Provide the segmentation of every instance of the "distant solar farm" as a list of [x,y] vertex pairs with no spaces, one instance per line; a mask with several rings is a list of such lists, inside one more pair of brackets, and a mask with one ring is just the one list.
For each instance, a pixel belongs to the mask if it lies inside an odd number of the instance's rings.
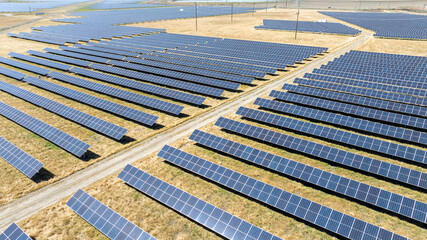
[[0,239],[250,239],[254,240],[305,239],[382,239],[387,240],[424,239],[427,234],[427,60],[424,15],[377,12],[346,12],[302,10],[298,24],[294,19],[297,9],[257,9],[253,6],[198,6],[196,23],[194,6],[171,6],[171,2],[151,2],[107,0],[69,5],[84,11],[49,15],[38,24],[25,23],[0,35],[0,42],[8,45],[0,53],[0,167]]

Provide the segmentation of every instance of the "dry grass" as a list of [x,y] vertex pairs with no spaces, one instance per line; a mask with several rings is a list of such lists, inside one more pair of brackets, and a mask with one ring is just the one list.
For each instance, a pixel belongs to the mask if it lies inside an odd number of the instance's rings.
[[375,38],[371,38],[364,44],[356,50],[365,51],[378,52],[387,53],[422,56],[427,56],[427,41],[405,40],[389,39]]
[[6,14],[0,14],[0,29],[13,26],[19,24],[32,20],[39,18],[39,16],[31,15],[24,15]]

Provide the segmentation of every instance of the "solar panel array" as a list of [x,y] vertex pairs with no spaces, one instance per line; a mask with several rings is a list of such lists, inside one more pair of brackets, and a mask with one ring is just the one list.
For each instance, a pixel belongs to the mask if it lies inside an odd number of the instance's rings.
[[265,183],[214,163],[166,145],[159,153],[158,156],[173,164],[225,187],[242,194],[247,197],[263,203],[277,210],[301,219],[340,236],[351,239],[407,239],[394,233],[327,207]]
[[154,240],[156,239],[146,232],[99,201],[87,193],[80,189],[67,201],[66,205],[81,217],[109,238],[115,240],[127,239],[132,240],[140,239],[143,240]]
[[[122,138],[127,131],[126,129],[93,116],[70,107],[20,88],[2,81],[0,81],[0,90],[1,90],[45,109],[49,111],[79,124],[88,128],[101,133],[118,140]],[[24,81],[41,88],[67,96],[72,96],[79,101],[85,101],[84,95],[79,94],[79,92],[39,79],[29,76],[22,80]],[[95,103],[92,103],[93,106]]]
[[354,28],[349,27],[340,23],[328,22],[322,22],[302,21],[298,21],[298,28],[296,25],[297,21],[287,20],[277,20],[263,19],[263,25],[255,26],[255,29],[261,29],[282,30],[293,31],[297,30],[303,32],[326,33],[334,34],[347,35],[355,35],[361,33],[361,31]]
[[0,234],[0,240],[30,240],[33,239],[29,237],[16,223],[12,223],[4,232]]
[[383,161],[357,154],[347,151],[306,140],[263,128],[233,120],[221,117],[215,124],[217,126],[229,131],[281,147],[289,149],[324,160],[336,163],[381,177],[391,180],[393,180],[423,189],[427,189],[427,173],[422,172]]
[[415,162],[423,164],[426,164],[427,160],[427,152],[423,150],[374,138],[369,137],[354,133],[349,132],[304,121],[291,118],[244,107],[240,107],[236,113],[237,114],[249,119],[275,126],[288,129],[305,134],[311,135],[333,141],[371,151],[403,159],[411,162]]
[[33,117],[19,110],[1,102],[0,105],[0,114],[21,126],[33,132],[51,142],[73,154],[80,158],[87,151],[90,145],[76,138]]
[[22,150],[5,139],[0,136],[0,157],[7,161],[9,163],[25,175],[30,178],[37,174],[43,166],[43,163],[42,163]]
[[258,239],[271,240],[278,240],[281,239],[227,212],[180,189],[134,167],[128,164],[120,173],[118,177],[133,187],[171,208],[183,215],[224,237],[228,239],[243,239],[254,240]]
[[359,201],[379,207],[412,219],[424,223],[427,221],[427,204],[366,184],[325,171],[291,160],[236,142],[207,133],[196,129],[189,138],[197,143],[220,152],[268,169],[280,173],[284,174],[315,185],[321,188],[329,190],[335,193],[341,194]]
[[321,11],[319,12],[321,13],[350,23],[376,32],[374,36],[388,38],[415,39],[427,39],[427,18],[425,15],[402,13],[391,13],[357,12],[343,12]]

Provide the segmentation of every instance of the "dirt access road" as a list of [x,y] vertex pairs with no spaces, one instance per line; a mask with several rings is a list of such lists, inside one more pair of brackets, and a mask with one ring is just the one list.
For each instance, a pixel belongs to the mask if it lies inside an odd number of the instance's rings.
[[202,114],[188,120],[166,131],[149,138],[130,148],[126,149],[90,166],[69,176],[0,207],[0,232],[6,228],[13,222],[18,222],[29,217],[43,209],[52,205],[66,197],[69,196],[79,189],[84,188],[99,180],[112,174],[120,170],[126,166],[159,150],[166,144],[170,144],[179,139],[188,135],[198,128],[216,120],[219,116],[236,111],[239,106],[247,104],[255,100],[257,97],[268,94],[272,90],[281,87],[283,84],[303,75],[304,74],[344,53],[360,46],[373,36],[369,31],[363,31],[361,35],[357,37],[351,42],[344,45],[337,49],[333,49],[323,58],[318,59],[306,64],[299,69],[281,79],[277,79],[222,104]]

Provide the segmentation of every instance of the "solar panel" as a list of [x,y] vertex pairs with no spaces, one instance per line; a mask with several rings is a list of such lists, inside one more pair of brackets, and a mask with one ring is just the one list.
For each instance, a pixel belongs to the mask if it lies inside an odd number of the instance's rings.
[[398,140],[403,140],[415,143],[427,145],[427,133],[396,127],[392,125],[388,125],[371,121],[361,119],[344,115],[337,114],[325,111],[313,109],[313,108],[294,105],[281,102],[258,98],[254,103],[254,104],[266,109],[283,113],[315,120],[325,122],[327,123],[350,128],[367,132],[386,137],[392,138]]
[[[51,70],[44,69],[36,66],[21,62],[6,58],[0,57],[0,63],[6,64],[11,66],[25,70],[36,73],[42,75],[47,75],[50,71]],[[22,76],[21,74],[20,76]]]
[[8,54],[15,58],[42,65],[54,68],[65,71],[67,71],[72,67],[71,65],[67,65],[60,63],[50,61],[42,59],[24,55],[12,52]]
[[22,73],[11,70],[0,66],[0,74],[4,75],[8,77],[15,78],[13,79],[20,80],[27,76],[26,75]]
[[315,107],[329,110],[365,118],[371,119],[374,121],[378,121],[396,124],[408,127],[423,129],[427,126],[427,119],[419,118],[407,115],[399,114],[391,112],[378,110],[344,103],[321,99],[319,98],[300,95],[294,94],[293,93],[277,91],[273,90],[270,94],[270,96],[281,100]]
[[349,35],[355,35],[361,33],[361,31],[357,29],[349,27],[341,23],[327,22],[300,21],[299,20],[297,26],[297,21],[289,20],[277,20],[263,19],[263,25],[255,26],[255,29],[269,29],[290,31],[294,31],[296,27],[298,27],[298,31],[303,32],[328,33],[332,34]]
[[107,63],[112,65],[142,72],[168,77],[174,78],[187,81],[206,85],[218,88],[232,90],[237,90],[240,85],[236,83],[229,82],[211,78],[205,77],[174,71],[158,68],[145,66],[121,61],[112,60]]
[[415,89],[415,88],[391,85],[387,82],[386,83],[382,82],[382,83],[362,81],[351,79],[335,77],[323,75],[314,74],[310,73],[306,73],[303,78],[319,80],[323,81],[354,86],[364,88],[366,88],[388,92],[401,94],[410,95],[418,97],[427,97],[427,91],[422,89]]
[[427,99],[418,97],[411,96],[392,93],[362,88],[338,84],[309,80],[297,78],[293,82],[299,84],[307,86],[326,89],[353,94],[375,98],[404,103],[425,106],[427,106]]
[[423,223],[427,222],[427,204],[366,184],[325,171],[291,160],[236,142],[207,133],[196,129],[189,138],[197,143],[220,152],[230,155],[244,161],[247,161],[258,166],[298,179],[305,182],[313,184],[318,187],[331,191],[374,206],[379,207]]
[[[225,66],[215,65],[199,62],[188,61],[180,59],[177,59],[166,57],[150,55],[142,55],[138,57],[154,61],[157,61],[170,63],[203,69],[220,72],[246,76],[248,77],[264,79],[265,75],[266,74],[262,72],[250,71],[252,70],[234,68]],[[157,55],[156,53],[153,54]]]
[[4,116],[17,124],[33,132],[51,142],[73,154],[80,157],[87,151],[90,146],[86,143],[75,138],[70,135],[39,120],[23,112],[5,104],[0,101],[0,115]]
[[165,88],[143,83],[139,82],[102,73],[80,68],[74,66],[70,71],[77,74],[99,80],[130,88],[151,94],[153,94],[164,97],[195,105],[202,105],[206,98],[204,97],[194,95]]
[[134,167],[128,164],[120,173],[118,177],[133,187],[171,208],[183,215],[224,237],[228,239],[249,239],[254,240],[258,239],[269,240],[279,240],[279,238],[227,212],[180,189]]
[[14,145],[5,139],[0,136],[0,157],[7,161],[9,163],[25,175],[31,179],[36,173],[38,173],[43,166],[43,163],[34,158]]
[[219,97],[223,94],[224,90],[187,82],[172,79],[143,73],[110,66],[103,65],[94,63],[90,67],[94,69],[127,77],[166,86],[184,90],[201,94],[214,97]]
[[[137,54],[132,54],[136,57],[137,55],[138,57],[138,54],[148,54],[152,53],[153,51],[134,48],[129,47],[117,46],[107,44],[99,43],[89,42],[88,45],[101,48],[110,49],[127,52],[135,53],[139,53]],[[106,51],[108,51],[107,49]]]
[[221,117],[215,124],[217,126],[229,131],[276,145],[282,147],[291,149],[298,152],[320,158],[324,160],[333,162],[376,175],[382,177],[401,182],[424,189],[427,189],[427,173],[422,172],[381,161],[339,149],[320,144],[266,129],[243,123]]
[[319,204],[260,181],[214,163],[166,145],[159,153],[158,156],[171,163],[205,178],[218,184],[242,194],[247,197],[263,203],[281,212],[286,213],[315,225],[323,229],[334,233],[346,238],[353,239],[374,239],[386,237],[388,239],[407,239],[403,237],[384,229]]
[[12,223],[1,235],[0,233],[0,240],[32,240],[16,223]]
[[87,193],[80,189],[67,201],[66,205],[81,217],[110,239],[117,240],[127,239],[128,240],[154,240],[156,239],[146,232],[99,201]]
[[395,111],[400,113],[419,116],[423,117],[427,115],[427,108],[418,106],[405,104],[394,102],[387,101],[360,96],[348,94],[319,89],[295,85],[285,84],[282,89],[292,92],[307,95],[340,101],[379,109],[383,109],[389,111]]
[[48,76],[65,82],[98,92],[104,94],[122,99],[158,110],[175,115],[179,115],[184,107],[182,106],[160,100],[148,97],[142,95],[127,91],[105,85],[93,82],[72,76],[52,71]]
[[152,61],[147,59],[127,57],[123,60],[134,63],[161,68],[197,75],[204,76],[211,78],[221,79],[234,82],[246,84],[251,84],[254,78],[243,76],[237,75],[205,69],[197,68],[170,63],[166,62]]
[[34,56],[35,56],[52,60],[58,61],[75,65],[84,67],[88,67],[91,63],[91,62],[80,60],[72,58],[65,57],[51,54],[42,52],[34,51],[35,50],[30,50],[26,52]]
[[101,52],[90,50],[78,48],[67,47],[63,46],[65,47],[58,47],[62,50],[64,50],[78,53],[90,55],[100,57],[111,59],[121,60],[125,57],[124,56],[120,56],[113,54]]
[[236,113],[237,114],[249,119],[275,126],[292,130],[297,132],[314,136],[340,143],[357,147],[363,149],[396,157],[412,162],[424,164],[427,162],[427,152],[423,150],[410,147],[386,141],[357,134],[308,122],[295,119],[244,107],[240,107]]
[[44,51],[51,53],[57,54],[58,55],[72,57],[74,58],[86,60],[94,62],[102,63],[106,63],[111,59],[99,57],[83,54],[67,51],[65,51],[66,50],[65,47],[63,52],[62,50],[53,49],[49,48],[45,48]]
[[66,42],[62,40],[56,40],[46,39],[34,36],[28,36],[20,34],[8,33],[7,35],[11,37],[18,38],[35,41],[39,42],[52,44],[59,45],[64,45]]
[[[126,129],[93,116],[67,106],[41,96],[7,83],[0,81],[0,90],[4,91],[15,96],[47,110],[58,115],[73,121],[83,126],[111,137],[120,140],[127,131]],[[64,95],[71,95],[73,90],[32,77],[26,77],[24,81],[41,88],[54,92],[56,91],[56,87],[64,92]],[[84,101],[84,98],[76,98],[80,101]]]
[[123,56],[128,56],[135,57],[139,55],[139,53],[124,51],[112,49],[99,47],[84,45],[78,44],[76,44],[72,47],[76,47],[93,51],[106,53],[114,55],[118,58],[120,56],[116,56],[119,55],[123,58]]
[[423,82],[408,81],[396,79],[388,78],[376,77],[363,74],[350,73],[332,70],[320,69],[314,69],[313,72],[317,75],[321,74],[326,75],[334,76],[349,79],[353,79],[365,81],[381,83],[400,86],[423,89],[427,89],[427,83]]

